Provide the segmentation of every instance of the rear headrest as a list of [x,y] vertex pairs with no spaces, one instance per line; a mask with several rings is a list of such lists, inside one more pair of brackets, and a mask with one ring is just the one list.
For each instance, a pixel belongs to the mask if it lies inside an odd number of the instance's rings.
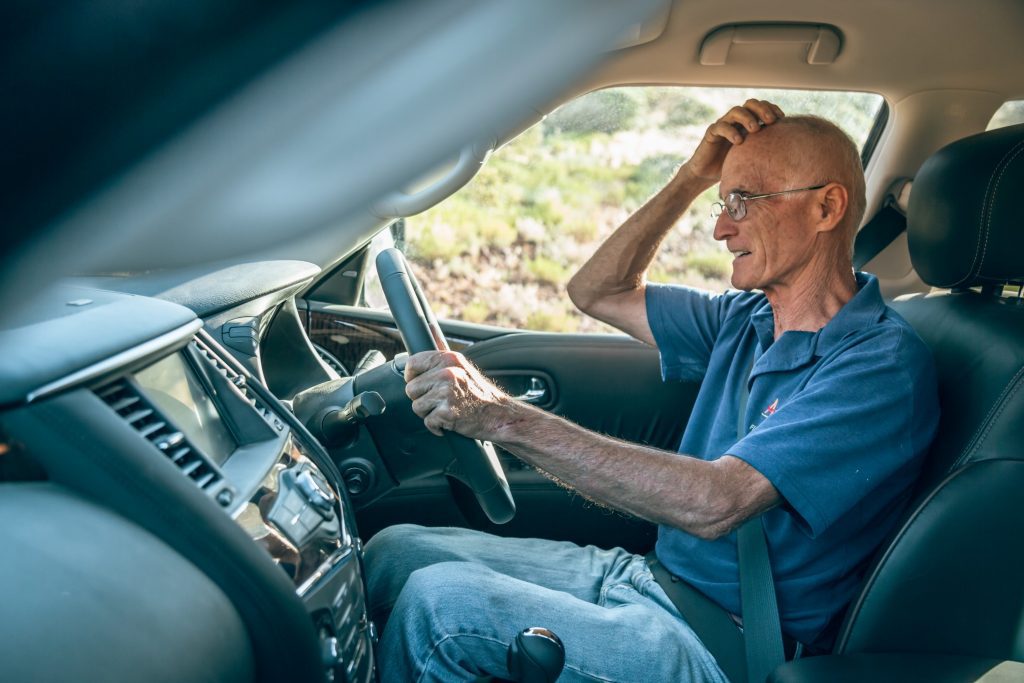
[[910,253],[915,270],[925,282],[936,287],[949,288],[1024,280],[1024,124],[983,133],[959,140],[941,149],[924,163],[915,180],[910,200],[907,229]]

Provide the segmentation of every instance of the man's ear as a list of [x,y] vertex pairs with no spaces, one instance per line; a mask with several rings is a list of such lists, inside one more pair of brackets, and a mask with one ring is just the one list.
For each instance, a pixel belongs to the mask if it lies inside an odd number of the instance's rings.
[[847,190],[843,185],[834,182],[828,184],[823,188],[815,193],[815,203],[813,204],[814,218],[818,232],[825,232],[833,230],[840,224],[848,209],[849,197]]

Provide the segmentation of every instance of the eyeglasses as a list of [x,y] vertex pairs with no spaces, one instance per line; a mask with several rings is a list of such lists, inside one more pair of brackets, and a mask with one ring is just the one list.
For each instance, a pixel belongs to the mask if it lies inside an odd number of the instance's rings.
[[731,192],[725,197],[723,201],[712,204],[711,213],[711,218],[717,218],[726,211],[733,221],[741,221],[747,214],[746,202],[786,194],[821,189],[828,183],[819,185],[770,193],[751,195],[745,193]]

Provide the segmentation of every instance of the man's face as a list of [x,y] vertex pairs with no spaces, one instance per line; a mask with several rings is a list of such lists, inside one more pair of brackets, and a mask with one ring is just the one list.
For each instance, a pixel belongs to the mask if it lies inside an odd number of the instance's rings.
[[[811,261],[814,251],[816,233],[812,224],[814,192],[802,192],[793,194],[748,201],[746,216],[737,223],[724,211],[717,220],[714,233],[715,239],[723,241],[734,256],[731,282],[735,288],[744,290],[773,288],[793,284],[797,275],[805,269]],[[794,156],[793,145],[787,145],[786,136],[776,129],[766,129],[749,137],[745,142],[730,151],[724,163],[720,188],[721,197],[736,192],[755,195],[809,186],[817,180],[813,177],[797,177],[802,174],[789,162]]]

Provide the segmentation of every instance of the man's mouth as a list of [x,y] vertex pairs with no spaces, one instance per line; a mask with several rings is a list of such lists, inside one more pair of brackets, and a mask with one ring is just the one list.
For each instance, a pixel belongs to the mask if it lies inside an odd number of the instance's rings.
[[751,252],[743,250],[730,250],[730,253],[737,259],[741,258],[750,254]]

